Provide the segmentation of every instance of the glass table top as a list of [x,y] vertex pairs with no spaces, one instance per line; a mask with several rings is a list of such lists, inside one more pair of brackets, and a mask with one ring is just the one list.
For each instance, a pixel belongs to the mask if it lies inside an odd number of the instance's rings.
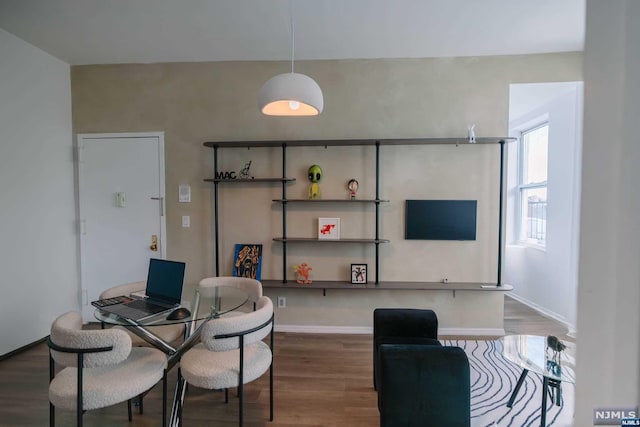
[[[208,319],[212,317],[218,317],[230,312],[238,309],[248,302],[248,294],[239,288],[227,286],[220,286],[215,289],[212,297],[204,297],[196,290],[190,304],[182,305],[191,311],[191,316],[178,320],[168,320],[167,317],[171,311],[160,314],[138,322],[134,322],[141,326],[149,326],[188,323],[188,322]],[[97,308],[94,312],[94,317],[98,320],[107,324],[127,326],[131,326],[133,322],[115,314],[107,313]],[[252,310],[253,306],[247,309]]]
[[575,383],[575,347],[573,343],[565,341],[560,342],[565,348],[557,352],[557,338],[546,336],[522,335],[511,335],[502,338],[503,348],[503,356],[518,365],[522,368],[539,374],[551,379],[571,383]]

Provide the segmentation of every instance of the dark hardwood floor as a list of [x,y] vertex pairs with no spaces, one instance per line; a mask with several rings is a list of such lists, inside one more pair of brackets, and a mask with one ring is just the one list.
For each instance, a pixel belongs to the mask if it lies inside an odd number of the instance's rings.
[[[275,421],[268,423],[269,389],[268,374],[245,387],[245,426],[315,426],[319,427],[374,426],[379,424],[376,393],[372,386],[372,337],[368,335],[344,335],[275,333]],[[0,362],[0,426],[45,426],[49,424],[48,407],[48,349],[43,343]],[[185,402],[183,423],[185,427],[210,425],[237,426],[237,398],[225,405],[223,393],[190,388]],[[133,423],[128,423],[126,404],[120,404],[107,408],[87,412],[84,416],[85,426],[159,426],[161,422],[161,383],[145,397],[143,415],[134,412]],[[552,334],[564,339],[569,339],[563,326],[510,298],[505,298],[505,329],[508,334]],[[58,410],[56,416],[56,426],[75,426],[74,413]],[[169,407],[177,373],[175,368],[169,378]]]

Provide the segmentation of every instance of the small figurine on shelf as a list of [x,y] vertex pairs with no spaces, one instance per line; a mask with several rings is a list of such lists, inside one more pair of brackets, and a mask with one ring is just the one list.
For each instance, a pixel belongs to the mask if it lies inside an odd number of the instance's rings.
[[358,181],[356,179],[352,179],[348,182],[347,187],[348,188],[350,195],[350,199],[355,201],[356,197],[356,193],[358,189],[359,185]]
[[468,142],[471,143],[476,143],[476,139],[475,132],[474,127],[475,129],[475,124],[471,124],[473,125],[468,126]]
[[255,177],[251,176],[250,175],[250,168],[252,161],[250,160],[249,162],[245,163],[245,166],[240,170],[239,174],[239,178],[242,179],[252,179]]
[[309,199],[320,199],[320,190],[319,183],[322,178],[322,168],[318,165],[312,165],[308,170],[308,178],[311,183],[309,191]]
[[309,275],[312,268],[306,263],[302,263],[298,265],[294,265],[294,271],[296,272],[297,276],[296,282],[299,284],[311,284],[312,280],[309,279]]

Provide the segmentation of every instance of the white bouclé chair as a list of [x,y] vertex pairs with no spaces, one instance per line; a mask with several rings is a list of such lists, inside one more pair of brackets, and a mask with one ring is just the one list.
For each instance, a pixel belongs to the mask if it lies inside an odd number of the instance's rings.
[[261,282],[257,280],[249,278],[225,276],[218,277],[208,277],[201,280],[198,285],[198,291],[203,298],[215,298],[215,287],[234,287],[240,289],[246,293],[248,297],[248,302],[253,303],[253,309],[255,309],[257,302],[263,297],[263,290]]
[[[239,400],[239,426],[243,425],[243,385],[257,379],[269,369],[270,375],[270,421],[273,421],[273,334],[274,318],[272,301],[264,295],[257,302],[255,311],[227,317],[223,317],[210,320],[203,326],[201,334],[201,343],[186,352],[181,359],[179,372],[190,386],[213,390],[225,390],[225,399],[228,403],[228,388],[237,387]],[[262,340],[270,335],[269,345]]]
[[[83,411],[105,407],[127,401],[131,421],[131,399],[143,395],[162,379],[163,385],[163,425],[166,425],[166,378],[167,356],[158,349],[141,347],[132,348],[130,336],[123,331],[115,328],[102,330],[83,330],[81,313],[72,311],[62,315],[53,322],[48,342],[50,349],[50,381],[49,390],[50,412],[50,426],[55,426],[55,408],[76,411],[77,425],[81,427]],[[54,376],[56,364],[64,368]]]

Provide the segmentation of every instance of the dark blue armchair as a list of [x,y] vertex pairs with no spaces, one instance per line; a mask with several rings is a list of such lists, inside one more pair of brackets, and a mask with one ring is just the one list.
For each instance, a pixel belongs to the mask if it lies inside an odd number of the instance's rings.
[[434,311],[429,309],[387,308],[378,308],[374,310],[373,317],[374,340],[373,345],[373,357],[374,389],[377,390],[378,352],[380,345],[385,344],[411,344],[440,345],[438,339],[438,320]]
[[470,369],[466,354],[461,348],[435,345],[409,344],[382,344],[379,349],[378,401],[380,414],[380,427],[470,427]]

